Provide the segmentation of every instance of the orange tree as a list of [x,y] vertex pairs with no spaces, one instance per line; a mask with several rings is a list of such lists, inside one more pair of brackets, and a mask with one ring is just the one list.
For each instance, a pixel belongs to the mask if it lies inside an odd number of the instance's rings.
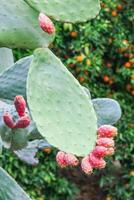
[[[89,88],[91,92],[92,98],[101,96],[102,97],[111,97],[118,100],[121,105],[123,114],[120,125],[118,124],[120,134],[117,140],[117,151],[112,161],[117,167],[117,171],[112,173],[111,170],[105,171],[105,176],[101,176],[100,185],[106,193],[106,195],[110,196],[115,200],[133,199],[134,193],[134,145],[133,141],[134,135],[134,127],[133,123],[134,117],[134,103],[133,105],[134,97],[134,36],[133,32],[134,28],[134,12],[133,1],[117,0],[109,1],[111,0],[103,0],[101,4],[102,9],[99,16],[95,19],[89,22],[83,24],[75,25],[69,23],[57,24],[57,28],[59,33],[52,48],[62,59],[81,84]],[[110,167],[110,160],[109,165]]]

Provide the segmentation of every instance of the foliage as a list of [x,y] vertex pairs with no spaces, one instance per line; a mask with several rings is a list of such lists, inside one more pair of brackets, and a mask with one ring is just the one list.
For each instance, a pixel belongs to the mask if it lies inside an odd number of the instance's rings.
[[60,172],[58,172],[58,167],[55,161],[55,151],[51,152],[51,154],[46,153],[48,152],[43,151],[38,153],[38,157],[40,161],[40,163],[37,167],[33,166],[32,168],[21,161],[20,161],[12,155],[9,151],[5,150],[1,156],[0,159],[0,166],[2,166],[7,172],[13,176],[18,183],[30,194],[31,198],[38,200],[42,197],[42,200],[53,200],[68,199],[66,200],[74,199],[74,195],[76,194],[77,190],[75,186],[60,175]]

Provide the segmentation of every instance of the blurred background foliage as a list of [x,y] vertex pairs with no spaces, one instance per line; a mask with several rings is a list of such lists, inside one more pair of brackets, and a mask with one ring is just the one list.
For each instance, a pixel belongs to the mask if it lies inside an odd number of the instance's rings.
[[[99,16],[87,23],[74,25],[69,23],[65,23],[63,24],[55,22],[57,33],[54,43],[49,47],[54,51],[57,56],[61,58],[63,62],[78,80],[83,85],[90,89],[92,98],[99,97],[109,97],[118,100],[122,108],[122,117],[117,126],[119,129],[119,135],[116,140],[116,152],[114,156],[108,160],[107,168],[101,172],[94,172],[100,174],[98,186],[99,185],[100,189],[105,195],[106,200],[134,200],[134,0],[102,0],[101,3],[102,8]],[[60,172],[55,161],[55,151],[51,152],[40,152],[38,155],[41,163],[36,167],[27,166],[20,161],[19,161],[9,152],[5,151],[5,153],[0,160],[0,164],[16,179],[33,198],[40,200],[68,200],[75,199],[74,195],[78,192],[77,187],[72,183],[67,180],[67,177],[63,177]],[[16,49],[14,53],[16,60],[27,55],[32,54],[30,50],[25,51],[21,49]]]

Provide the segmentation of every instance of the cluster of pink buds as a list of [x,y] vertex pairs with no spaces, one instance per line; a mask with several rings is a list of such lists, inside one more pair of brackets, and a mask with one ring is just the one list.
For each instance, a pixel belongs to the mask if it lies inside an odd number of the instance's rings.
[[67,153],[60,151],[59,151],[56,156],[56,160],[59,166],[62,168],[69,166],[77,166],[79,162],[78,160],[73,154]]
[[[114,153],[114,148],[115,144],[113,139],[117,134],[117,128],[114,127],[110,125],[104,125],[100,127],[99,127],[97,131],[98,136],[97,138],[96,145],[92,152],[88,155],[82,159],[81,164],[82,171],[87,174],[91,174],[93,171],[93,169],[100,169],[105,168],[106,164],[104,157],[113,155]],[[62,168],[69,166],[77,166],[79,162],[77,158],[72,154],[59,151],[56,156],[56,160],[59,166]]]
[[53,34],[55,31],[55,27],[53,23],[44,13],[40,13],[39,16],[39,24],[43,31],[49,34]]
[[87,174],[91,174],[94,168],[95,169],[100,169],[105,168],[106,164],[104,157],[113,155],[114,153],[114,143],[113,136],[114,138],[117,134],[117,128],[114,127],[110,125],[104,125],[99,128],[98,129],[97,134],[98,132],[98,137],[97,139],[96,146],[92,152],[87,156],[82,159],[81,163],[81,167],[83,171]]
[[15,122],[13,119],[12,115],[10,113],[6,112],[3,115],[3,119],[5,123],[8,127],[12,129],[15,128],[24,128],[28,127],[30,123],[30,119],[26,112],[25,113],[26,107],[26,103],[23,97],[24,96],[16,96],[14,100],[14,105],[15,107],[19,117],[17,121]]

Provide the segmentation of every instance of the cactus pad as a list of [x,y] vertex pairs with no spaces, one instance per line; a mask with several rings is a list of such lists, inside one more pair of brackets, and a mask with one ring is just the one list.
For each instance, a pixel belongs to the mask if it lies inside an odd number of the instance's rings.
[[22,189],[15,181],[5,170],[0,167],[0,200],[32,200],[29,197]]
[[94,108],[96,112],[97,117],[98,125],[99,126],[106,124],[114,125],[112,124],[114,124],[120,119],[121,115],[121,109],[119,103],[115,100],[108,98],[97,98],[92,100]]
[[0,75],[0,98],[13,100],[15,96],[19,94],[20,95],[24,95],[22,96],[26,97],[26,84],[27,76],[30,64],[32,60],[32,56],[28,56],[28,57],[23,58],[18,61],[11,67],[6,70],[1,74]]
[[4,70],[14,64],[14,60],[12,50],[7,48],[0,48],[0,72],[4,71]]
[[30,7],[25,1],[21,0],[17,1],[18,0],[12,0],[8,1],[2,0],[0,2],[0,45],[1,47],[18,48],[23,48],[34,49],[38,47],[47,46],[53,41],[54,35],[47,35],[49,34],[43,32],[39,26],[38,21],[38,15],[39,13]]
[[30,66],[27,83],[27,99],[28,103],[31,113],[33,119],[36,123],[38,131],[44,136],[49,143],[63,151],[75,154],[79,156],[84,156],[88,154],[93,148],[95,144],[96,140],[97,121],[94,109],[93,108],[92,103],[83,88],[73,76],[61,62],[49,49],[37,49],[34,54],[34,58]]
[[30,5],[37,10],[44,13],[53,18],[56,20],[60,21],[73,22],[73,23],[78,22],[84,22],[93,18],[98,14],[100,9],[100,5],[99,0],[59,0],[24,0]]

